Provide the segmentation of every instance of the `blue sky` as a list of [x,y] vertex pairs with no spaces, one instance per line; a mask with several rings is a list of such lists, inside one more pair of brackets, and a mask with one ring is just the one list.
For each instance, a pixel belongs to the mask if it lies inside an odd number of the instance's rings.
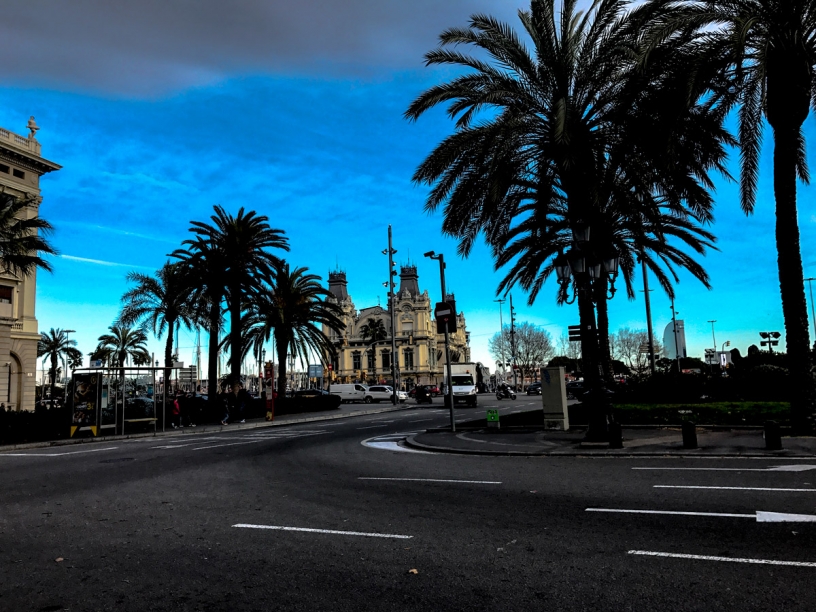
[[[388,223],[392,224],[400,264],[410,260],[419,267],[420,286],[439,298],[438,265],[421,257],[428,249],[444,253],[448,259],[447,281],[467,319],[475,359],[488,362],[487,341],[500,325],[495,289],[501,277],[481,244],[467,261],[455,257],[455,242],[440,235],[441,216],[422,213],[426,190],[409,181],[417,164],[453,127],[442,112],[430,113],[413,125],[401,117],[412,98],[447,75],[422,67],[422,57],[443,27],[464,24],[469,13],[482,9],[512,20],[512,11],[505,2],[450,2],[440,13],[431,2],[418,2],[409,15],[399,2],[355,1],[319,26],[326,31],[309,45],[298,42],[299,29],[310,25],[308,10],[332,10],[342,3],[315,0],[260,15],[290,39],[269,43],[261,26],[213,43],[207,29],[218,25],[218,13],[199,15],[196,27],[173,32],[187,43],[173,47],[158,22],[167,3],[157,5],[155,21],[123,22],[115,13],[99,14],[99,3],[87,0],[71,13],[56,14],[35,2],[13,2],[11,15],[19,21],[0,26],[36,39],[21,51],[6,41],[0,46],[13,66],[28,62],[29,72],[0,67],[0,126],[22,134],[29,115],[36,116],[44,155],[64,168],[44,178],[42,214],[57,228],[52,240],[62,255],[54,261],[55,272],[39,276],[37,313],[42,331],[52,327],[75,329],[80,348],[87,354],[116,316],[129,269],[148,273],[160,266],[186,236],[190,220],[207,218],[214,204],[255,209],[286,231],[292,245],[289,261],[323,275],[338,265],[348,273],[349,290],[359,309],[383,301],[387,264],[380,252],[386,245]],[[681,275],[677,304],[692,355],[712,345],[710,319],[716,319],[717,343],[730,342],[744,351],[762,329],[784,331],[776,272],[770,138],[767,132],[755,215],[746,218],[739,209],[736,185],[717,179],[715,232],[719,249],[704,259],[714,287],[710,292],[688,275]],[[522,291],[512,291],[519,320],[543,325],[556,337],[578,318],[576,306],[556,307],[554,281],[530,308]],[[799,205],[805,275],[815,274],[813,187],[800,185]],[[642,294],[630,303],[620,291],[610,305],[611,329],[646,327]],[[659,288],[652,293],[653,320],[658,338],[670,318],[669,301]],[[110,33],[91,44],[81,36],[100,19]],[[181,358],[190,363],[195,334],[181,332]],[[139,45],[138,28],[151,32],[151,44]],[[250,13],[265,3],[239,2]],[[60,20],[78,20],[72,27],[56,28]],[[813,118],[807,125],[812,160]],[[153,339],[151,347],[160,355],[163,346]]]

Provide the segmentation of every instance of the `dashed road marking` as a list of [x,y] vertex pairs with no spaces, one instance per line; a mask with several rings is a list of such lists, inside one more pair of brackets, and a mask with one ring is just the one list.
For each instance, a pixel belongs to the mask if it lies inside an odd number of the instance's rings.
[[387,481],[401,481],[420,482],[443,483],[481,484],[502,484],[502,481],[490,481],[468,480],[437,479],[421,478],[400,478],[378,477],[359,477],[358,480]]
[[113,450],[117,449],[119,447],[107,447],[109,448],[92,449],[77,451],[73,451],[58,453],[0,453],[0,457],[5,456],[18,456],[41,457],[54,457],[70,455]]
[[736,558],[716,556],[700,555],[638,550],[631,550],[626,553],[630,555],[696,560],[737,563],[770,565],[800,567],[816,567],[816,563],[811,562],[788,561],[763,559],[741,558]]
[[816,493],[816,488],[784,488],[762,487],[741,487],[719,486],[676,485],[653,485],[653,488],[688,489],[717,490],[759,491],[776,492],[809,492]]
[[288,531],[314,533],[336,535],[369,537],[399,539],[410,539],[414,536],[407,535],[391,534],[364,532],[346,531],[310,528],[304,528],[270,525],[237,524],[232,527],[239,528]]

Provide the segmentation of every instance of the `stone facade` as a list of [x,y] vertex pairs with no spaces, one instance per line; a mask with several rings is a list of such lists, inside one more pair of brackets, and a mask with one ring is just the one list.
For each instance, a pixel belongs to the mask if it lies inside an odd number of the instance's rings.
[[[330,300],[342,306],[345,328],[340,334],[323,327],[339,352],[333,363],[335,382],[346,383],[364,381],[372,384],[391,381],[392,337],[390,309],[374,306],[357,310],[348,292],[345,272],[338,271],[329,273]],[[444,355],[444,335],[436,333],[436,325],[433,315],[433,304],[427,290],[420,291],[416,266],[401,266],[399,289],[395,296],[395,331],[398,372],[398,380],[408,388],[416,384],[439,384],[443,379]],[[470,361],[469,338],[463,313],[457,313],[457,332],[450,336],[452,363]],[[361,330],[371,319],[380,319],[387,333],[387,338],[375,343],[363,338]],[[447,299],[455,304],[455,296],[449,295]]]
[[[39,338],[38,322],[35,315],[36,273],[21,278],[10,274],[0,274],[0,402],[13,409],[34,410],[37,360],[37,345]],[[28,218],[37,216],[41,200],[39,180],[43,174],[61,169],[58,165],[41,157],[41,144],[36,140],[37,126],[32,116],[28,123],[29,135],[25,137],[0,128],[0,190],[21,197],[33,197],[34,205],[26,211]]]

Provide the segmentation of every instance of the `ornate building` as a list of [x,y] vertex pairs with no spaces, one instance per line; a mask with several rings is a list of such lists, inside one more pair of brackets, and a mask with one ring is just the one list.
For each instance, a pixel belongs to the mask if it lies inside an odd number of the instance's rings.
[[[37,345],[39,338],[38,324],[35,314],[36,276],[35,272],[26,277],[18,277],[11,274],[0,274],[0,402],[13,409],[33,410],[35,401],[35,377],[37,361]],[[39,182],[40,177],[61,167],[41,157],[41,145],[36,139],[37,126],[32,116],[28,123],[29,135],[25,137],[0,128],[0,190],[21,197],[32,198],[33,205],[24,213],[30,218],[37,216],[41,200]]]
[[[377,306],[367,307],[358,311],[348,293],[346,272],[336,271],[329,274],[330,300],[342,306],[345,328],[340,334],[323,327],[337,348],[338,355],[333,362],[335,381],[345,383],[363,381],[374,383],[391,382],[392,336],[390,309]],[[399,382],[409,388],[416,384],[437,384],[442,381],[444,363],[444,335],[436,333],[436,324],[433,318],[433,306],[427,290],[420,292],[416,265],[401,266],[399,289],[395,296],[395,322],[396,354]],[[464,314],[457,312],[457,332],[450,335],[451,363],[470,361],[469,339]],[[363,337],[362,328],[370,323],[371,319],[381,321],[386,332],[386,338],[375,342]],[[455,297],[449,293],[448,300],[455,306]]]

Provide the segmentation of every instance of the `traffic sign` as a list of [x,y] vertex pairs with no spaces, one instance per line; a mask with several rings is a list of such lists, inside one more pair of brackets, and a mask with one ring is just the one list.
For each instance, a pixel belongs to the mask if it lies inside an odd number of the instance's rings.
[[488,409],[487,411],[486,418],[488,427],[493,428],[500,428],[499,413],[497,409]]
[[574,342],[581,342],[581,325],[573,325],[568,327],[569,341]]
[[452,304],[448,302],[437,302],[435,308],[434,312],[437,328],[437,333],[445,333],[446,329],[450,333],[456,332],[456,313]]

